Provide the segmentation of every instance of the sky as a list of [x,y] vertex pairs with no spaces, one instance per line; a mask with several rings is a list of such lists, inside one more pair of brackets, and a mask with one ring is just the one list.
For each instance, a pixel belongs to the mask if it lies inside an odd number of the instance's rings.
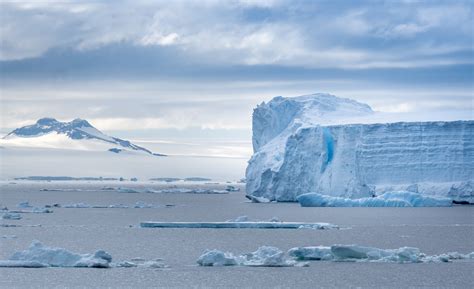
[[0,87],[1,115],[0,132],[5,133],[14,128],[33,123],[39,118],[47,116],[63,120],[85,118],[99,129],[119,137],[145,141],[179,140],[184,143],[199,140],[203,145],[218,146],[220,142],[234,142],[231,150],[238,154],[250,154],[251,118],[253,107],[278,95],[291,96],[324,92],[365,102],[378,111],[440,114],[446,112],[472,117],[474,93],[474,48],[473,1],[355,1],[323,0],[307,1],[289,0],[114,1],[64,1],[0,1]]

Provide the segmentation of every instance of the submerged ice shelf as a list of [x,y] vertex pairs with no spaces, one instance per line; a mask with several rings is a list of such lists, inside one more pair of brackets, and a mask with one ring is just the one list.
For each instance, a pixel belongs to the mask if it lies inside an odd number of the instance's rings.
[[450,198],[442,197],[432,197],[410,192],[405,192],[388,192],[381,195],[368,198],[364,198],[354,199],[330,196],[313,193],[303,194],[297,197],[297,200],[302,207],[447,207],[452,206],[452,201]]
[[322,229],[320,230],[329,229],[339,229],[339,226],[333,224],[327,223],[316,223],[294,222],[250,222],[246,221],[242,222],[239,221],[235,222],[143,222],[139,224],[143,228],[202,228],[225,229]]

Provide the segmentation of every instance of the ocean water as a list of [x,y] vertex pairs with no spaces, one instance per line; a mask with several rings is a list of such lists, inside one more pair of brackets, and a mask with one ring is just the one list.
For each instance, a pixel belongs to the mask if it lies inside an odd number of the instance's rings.
[[[157,189],[177,184],[105,182],[34,182],[22,181],[15,184],[4,182],[0,184],[0,204],[13,209],[19,202],[27,201],[36,206],[58,203],[62,205],[81,202],[96,205],[124,204],[131,206],[139,201],[161,206],[149,209],[80,209],[54,208],[52,214],[22,214],[23,220],[0,220],[2,224],[42,225],[38,227],[0,227],[0,259],[6,259],[16,251],[24,249],[35,239],[49,246],[62,247],[75,252],[89,253],[99,249],[107,250],[115,260],[129,260],[136,257],[150,259],[161,258],[171,267],[167,269],[135,268],[90,269],[64,268],[25,269],[17,268],[0,268],[0,288],[76,288],[90,287],[95,288],[208,287],[227,288],[231,287],[262,288],[366,287],[379,288],[419,287],[468,288],[474,284],[474,261],[433,264],[409,264],[330,262],[311,262],[308,268],[198,267],[195,260],[207,249],[219,249],[237,254],[255,251],[261,245],[275,246],[285,251],[292,247],[340,244],[356,244],[382,248],[417,247],[426,254],[438,254],[454,251],[465,253],[474,251],[474,206],[460,206],[445,208],[302,208],[294,203],[253,204],[246,201],[242,184],[235,184],[243,190],[228,194],[181,194],[123,193],[99,190],[105,186],[147,188]],[[267,220],[275,216],[283,221],[328,222],[346,228],[342,230],[273,230],[251,229],[165,229],[139,228],[141,221],[225,221],[245,214],[252,220]],[[207,187],[222,189],[228,184],[179,183],[179,187]],[[41,189],[67,189],[64,191],[41,191]],[[17,238],[1,238],[12,234]]]

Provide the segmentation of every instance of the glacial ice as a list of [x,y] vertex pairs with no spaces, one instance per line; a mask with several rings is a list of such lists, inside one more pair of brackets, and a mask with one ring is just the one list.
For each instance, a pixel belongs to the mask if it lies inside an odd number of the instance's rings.
[[237,259],[232,253],[219,251],[220,250],[207,250],[198,258],[197,263],[202,266],[231,266],[236,265],[238,264]]
[[339,197],[328,196],[315,193],[302,194],[297,197],[297,200],[302,207],[446,207],[452,205],[452,200],[449,198],[422,195],[418,193],[407,192],[400,191],[402,192],[388,192],[376,197],[354,199]]
[[331,229],[339,229],[339,226],[327,223],[312,223],[290,222],[277,222],[273,221],[258,221],[254,222],[250,221],[238,221],[216,222],[145,222],[141,222],[139,227],[146,228],[193,228],[200,229],[204,228],[221,229],[318,229],[322,230]]
[[444,121],[424,121],[420,118],[410,122],[399,122],[403,116],[398,119],[383,113],[375,112],[367,105],[348,99],[339,98],[328,94],[316,94],[291,98],[276,97],[267,103],[262,103],[253,112],[253,142],[254,154],[249,162],[246,173],[246,192],[253,199],[262,197],[274,201],[296,201],[297,196],[312,192],[324,195],[348,198],[361,198],[392,191],[414,191],[424,195],[432,195],[448,197],[454,200],[474,201],[473,183],[474,159],[474,120]]
[[104,268],[108,268],[112,260],[112,256],[103,250],[99,250],[92,254],[80,254],[72,252],[62,248],[47,247],[38,241],[33,241],[28,249],[14,253],[9,260],[0,260],[0,267],[83,267]]
[[474,259],[474,252],[467,254],[461,254],[457,252],[453,252],[437,255],[428,255],[421,253],[418,248],[408,247],[403,247],[396,249],[381,249],[373,247],[369,247],[356,245],[334,245],[330,246],[320,246],[300,247],[292,248],[288,251],[288,255],[298,260],[336,261],[380,262],[409,263],[449,262],[455,260],[470,259]]
[[256,251],[238,256],[231,253],[217,250],[207,250],[198,258],[197,263],[202,266],[233,266],[237,265],[241,266],[258,267],[279,267],[300,266],[304,266],[308,264],[287,259],[284,252],[275,247],[267,246],[261,246]]

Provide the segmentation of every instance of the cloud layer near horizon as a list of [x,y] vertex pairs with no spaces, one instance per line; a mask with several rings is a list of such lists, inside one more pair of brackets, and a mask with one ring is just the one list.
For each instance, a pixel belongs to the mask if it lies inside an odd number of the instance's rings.
[[205,128],[210,129],[250,129],[251,109],[258,103],[277,95],[291,96],[316,92],[326,92],[367,102],[377,110],[406,112],[450,110],[465,115],[473,106],[473,3],[469,1],[293,1],[276,0],[209,1],[5,1],[1,2],[0,53],[2,128],[11,128],[31,122],[40,117],[50,116],[68,120],[77,117],[92,119],[100,129],[112,130]]

